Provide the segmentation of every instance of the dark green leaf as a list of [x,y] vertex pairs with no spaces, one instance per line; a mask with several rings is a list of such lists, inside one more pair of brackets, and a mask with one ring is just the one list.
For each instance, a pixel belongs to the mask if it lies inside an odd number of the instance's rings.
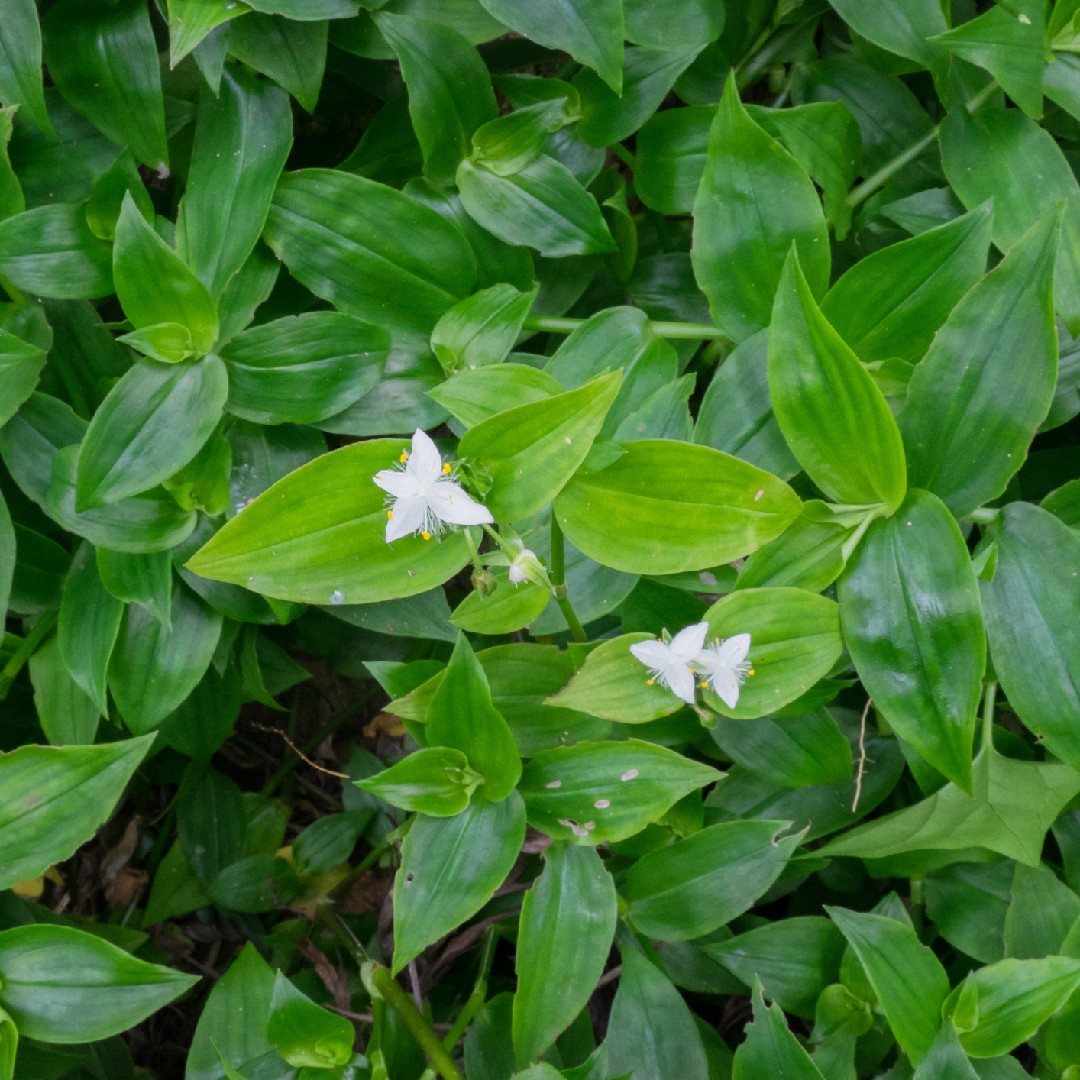
[[938,5],[917,0],[895,0],[887,4],[864,5],[855,0],[830,0],[831,4],[851,28],[881,48],[910,59],[936,72],[940,72],[946,62],[939,45],[927,39],[946,30],[948,25]]
[[42,73],[42,43],[37,10],[34,0],[13,0],[5,7],[4,18],[0,24],[0,100],[9,105],[17,104],[22,114],[43,131],[51,134],[52,130],[44,99]]
[[35,389],[45,361],[45,350],[24,341],[12,334],[0,331],[0,427],[8,421]]
[[754,1080],[758,1077],[772,1076],[788,1078],[792,1080],[825,1080],[820,1071],[789,1029],[780,1007],[776,1004],[766,1007],[759,982],[753,994],[753,1022],[746,1028],[746,1040],[736,1049],[732,1073],[733,1080]]
[[432,334],[432,350],[448,374],[470,370],[501,362],[513,347],[535,297],[535,293],[522,293],[508,284],[503,283],[479,292],[455,305],[441,317]]
[[328,29],[326,21],[304,22],[256,12],[236,21],[228,29],[227,45],[229,53],[245,64],[266,75],[295,97],[305,111],[312,113],[318,101],[326,64]]
[[82,690],[69,673],[62,658],[60,648],[55,638],[51,638],[36,650],[29,663],[30,677],[34,687],[34,702],[40,724],[48,742],[55,746],[90,745],[94,743],[101,714],[95,702]]
[[0,275],[22,289],[39,296],[60,299],[80,299],[102,297],[112,292],[111,245],[99,239],[91,230],[81,207],[67,204],[35,207],[0,221]]

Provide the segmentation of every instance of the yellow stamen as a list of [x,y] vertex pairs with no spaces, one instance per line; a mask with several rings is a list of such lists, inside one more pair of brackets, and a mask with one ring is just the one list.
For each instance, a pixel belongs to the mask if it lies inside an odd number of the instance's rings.
[[392,510],[388,509],[387,511],[386,509],[386,516],[388,520],[392,520],[394,515]]
[[701,689],[706,689],[708,685],[707,681],[702,681],[698,684]]
[[431,539],[431,533],[425,530],[421,532],[421,535],[424,540],[427,541]]
[[399,457],[399,463],[403,464],[407,462],[408,457],[408,453],[403,450]]
[[452,471],[449,463],[444,463],[442,467],[442,473],[445,475],[449,475]]
[[748,670],[748,676],[752,676],[756,675],[756,671],[753,667]]
[[651,678],[647,680],[646,679],[646,684],[650,686],[656,685],[655,684],[655,680]]

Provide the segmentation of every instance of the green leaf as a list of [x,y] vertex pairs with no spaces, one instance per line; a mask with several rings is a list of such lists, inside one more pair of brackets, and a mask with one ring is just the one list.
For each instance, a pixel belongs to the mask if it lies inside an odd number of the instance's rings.
[[529,625],[544,611],[551,599],[551,591],[529,581],[511,584],[506,576],[497,574],[494,590],[487,596],[475,589],[455,609],[449,620],[453,625],[471,633],[490,635],[512,633]]
[[542,400],[508,409],[478,423],[465,434],[459,446],[460,456],[490,475],[491,485],[484,501],[498,522],[521,520],[539,512],[560,493],[584,461],[619,390],[621,378],[617,371],[595,378],[579,388]]
[[591,71],[580,71],[573,84],[580,94],[582,115],[576,130],[579,137],[593,146],[605,147],[622,140],[633,134],[656,112],[676,81],[702,50],[701,44],[685,44],[672,47],[630,47],[625,50],[621,89],[617,92]]
[[566,536],[580,551],[602,564],[631,573],[665,574],[712,567],[747,555],[777,535],[798,515],[800,501],[789,487],[770,473],[709,448],[670,440],[646,440],[621,444],[623,454],[603,469],[577,472],[555,501],[554,508]]
[[980,1073],[976,1072],[961,1045],[954,1026],[949,1022],[944,1022],[941,1027],[929,1051],[920,1064],[914,1075],[913,1080],[979,1080]]
[[728,81],[710,132],[705,170],[694,204],[694,243],[691,251],[696,278],[708,298],[715,323],[737,343],[769,324],[775,294],[792,243],[796,246],[814,295],[824,292],[829,276],[830,252],[826,222],[814,185],[800,165],[750,118],[740,102],[733,74]]
[[359,0],[255,0],[248,5],[257,11],[270,14],[279,14],[291,20],[307,21],[344,18],[355,15]]
[[194,456],[210,436],[221,416],[228,390],[228,375],[221,359],[211,354],[191,364],[164,365],[151,361],[138,361],[108,394],[91,421],[79,452],[76,507],[80,513],[150,489],[178,471]]
[[725,9],[706,0],[675,0],[663,19],[656,18],[656,11],[650,0],[624,0],[623,4],[626,23],[626,38],[636,44],[663,47],[691,44],[704,45],[719,38],[725,23]]
[[515,1055],[519,1068],[539,1057],[584,1008],[602,974],[614,936],[617,919],[617,899],[613,880],[595,849],[555,843],[544,852],[544,869],[522,902],[515,961],[518,980],[514,1001],[512,1030]]
[[262,424],[291,423],[317,424],[347,408],[378,384],[391,344],[386,332],[349,315],[320,311],[280,319],[251,328],[237,335],[219,351],[228,373],[228,412]]
[[139,0],[121,0],[102,9],[88,7],[79,0],[63,0],[51,7],[43,23],[46,61],[51,78],[65,98],[116,144],[129,147],[140,162],[154,170],[169,164],[164,109],[157,50],[148,10]]
[[5,7],[4,18],[0,27],[0,100],[9,105],[18,105],[21,113],[46,134],[53,134],[44,99],[42,71],[42,42],[37,10],[34,0],[13,0]]
[[301,992],[279,971],[276,977],[266,1029],[267,1039],[274,1048],[290,1065],[321,1070],[335,1069],[346,1064],[351,1058],[355,1033],[352,1023],[347,1019],[322,1008]]
[[0,933],[0,1003],[12,1018],[23,1036],[49,1043],[74,1044],[106,1038],[134,1026],[196,984],[200,978],[139,960],[99,937],[69,927],[41,924],[14,927]]
[[791,822],[755,820],[727,822],[704,828],[686,839],[648,853],[631,866],[622,888],[634,926],[653,940],[682,941],[707,935],[749,909],[777,881],[803,834],[781,835]]
[[608,253],[615,250],[615,245],[597,202],[567,167],[553,157],[541,155],[513,175],[501,176],[466,159],[457,170],[456,179],[462,203],[469,216],[491,234],[512,245],[526,245],[549,257]]
[[253,12],[229,26],[227,45],[229,53],[243,63],[266,75],[296,98],[305,112],[313,112],[318,100],[326,66],[328,27],[326,21],[305,22],[270,14]]
[[310,290],[342,311],[386,328],[392,335],[424,345],[439,316],[458,300],[472,293],[475,277],[475,257],[460,232],[437,213],[394,189],[339,171],[313,169],[284,175],[279,182],[267,221],[265,238],[293,275]]
[[821,313],[864,363],[901,357],[914,363],[922,359],[934,336],[959,301],[982,278],[986,265],[992,217],[990,207],[986,204],[950,222],[866,256],[849,269],[830,290],[821,304]]
[[483,7],[493,16],[512,30],[538,44],[567,52],[578,62],[594,69],[614,91],[620,92],[622,83],[624,22],[621,2],[617,0],[541,0],[525,5],[512,0],[481,0]]
[[56,638],[51,638],[37,648],[29,662],[30,677],[34,687],[34,703],[42,730],[48,742],[54,746],[90,745],[94,743],[100,715],[97,705],[78,685],[67,671]]
[[1029,867],[1019,863],[1014,868],[1008,907],[1004,921],[1004,945],[1006,954],[1015,958],[1037,958],[1057,954],[1069,955],[1064,945],[1071,929],[1080,917],[1080,896],[1060,880],[1048,866]]
[[0,107],[0,219],[22,212],[25,208],[25,199],[20,182],[10,163],[8,148],[12,133],[14,116],[18,106]]
[[6,620],[11,589],[17,558],[17,538],[5,498],[0,493],[0,618]]
[[462,812],[469,804],[466,769],[469,763],[464,753],[446,746],[436,746],[417,750],[389,768],[372,776],[355,782],[358,787],[379,797],[396,807],[434,817],[452,817]]
[[793,1080],[826,1080],[820,1071],[789,1029],[782,1011],[778,1005],[766,1006],[759,982],[753,992],[753,1020],[746,1029],[746,1039],[735,1052],[732,1074],[733,1080],[753,1080],[758,1077],[772,1076],[789,1078]]
[[178,582],[171,603],[171,626],[165,627],[139,605],[129,605],[111,659],[108,682],[120,715],[133,733],[140,734],[153,730],[188,697],[208,668],[221,634],[222,618]]
[[264,227],[275,185],[292,144],[292,118],[287,95],[269,82],[258,80],[243,69],[226,68],[216,95],[202,87],[190,169],[177,217],[177,250],[182,260],[195,272],[213,298],[220,298],[226,286],[248,259]]
[[670,1080],[674,1076],[686,1080],[707,1080],[709,1073],[706,1056],[693,1014],[680,994],[666,977],[641,952],[636,942],[620,941],[622,972],[611,1011],[606,1040],[608,1048],[608,1077],[632,1077],[636,1080]]
[[525,832],[525,812],[520,796],[514,793],[497,804],[483,799],[473,801],[461,814],[447,818],[421,817],[415,820],[402,845],[402,862],[396,876],[393,894],[394,924],[393,972],[398,972],[420,952],[479,911],[505,879],[519,855]]
[[838,595],[845,642],[868,694],[894,731],[940,772],[967,791],[971,784],[971,757],[985,661],[985,641],[977,583],[965,541],[953,517],[936,496],[912,489],[893,518],[872,522],[839,581]]
[[242,793],[233,781],[213,769],[209,769],[195,784],[188,785],[178,796],[176,806],[176,822],[179,842],[194,872],[206,884],[210,884],[228,867],[244,856],[245,821]]
[[940,73],[947,62],[939,46],[928,39],[946,30],[948,25],[939,5],[921,0],[894,0],[888,4],[865,5],[856,0],[829,0],[832,7],[838,12],[849,27],[879,47],[912,60],[936,73]]
[[130,196],[126,194],[117,224],[113,258],[113,276],[120,301],[125,313],[136,329],[164,323],[179,323],[190,331],[195,352],[199,355],[209,352],[217,336],[218,322],[216,305],[203,284],[144,218]]
[[696,194],[706,167],[710,130],[718,110],[710,104],[662,110],[654,114],[642,126],[635,137],[636,165],[634,176],[638,196],[647,207],[665,214],[684,214],[692,212]]
[[938,45],[964,60],[984,68],[991,73],[1008,96],[1029,116],[1038,119],[1042,114],[1043,73],[1046,62],[1045,24],[1044,19],[1045,5],[1037,0],[1021,0],[1016,6],[1010,9],[994,6],[977,17],[938,35],[926,43],[928,48]]
[[[842,649],[836,605],[831,600],[794,588],[772,588],[735,592],[716,603],[701,616],[709,623],[708,639],[751,633],[750,657],[755,672],[742,687],[737,706],[730,710],[710,689],[703,696],[714,710],[742,719],[769,714],[801,696],[831,669]],[[630,653],[630,646],[651,636],[637,632],[606,641],[592,651],[569,684],[551,699],[553,703],[624,723],[644,723],[681,709],[683,703],[669,690],[658,684],[649,686],[647,669]]]
[[1080,791],[1080,776],[1073,768],[1060,764],[1016,761],[985,750],[976,759],[973,770],[973,795],[949,783],[923,801],[853,829],[815,852],[824,856],[849,855],[865,859],[883,859],[914,852],[952,852],[981,847],[1034,867],[1039,864],[1046,833],[1066,803]]
[[503,800],[513,791],[521,775],[521,761],[506,721],[493,704],[486,676],[465,636],[459,633],[451,658],[427,711],[427,737],[430,745],[450,747],[464,752],[471,767],[483,777],[482,795],[493,803]]
[[829,497],[844,505],[884,503],[889,513],[902,503],[906,487],[904,450],[897,425],[880,390],[818,308],[794,252],[788,258],[777,292],[769,338],[768,376],[773,409],[786,441],[808,474]]
[[973,1058],[990,1058],[1007,1053],[1033,1036],[1046,1020],[1061,1008],[1080,984],[1080,961],[1060,956],[1026,960],[1009,958],[971,972],[945,1003],[946,1014],[951,1014],[965,1052]]
[[82,207],[67,203],[36,207],[0,221],[0,275],[18,287],[37,296],[58,299],[86,299],[106,296],[113,291],[111,268],[112,246],[95,236],[88,224]]
[[572,87],[564,83],[565,93],[559,97],[539,101],[531,105],[515,108],[513,112],[499,116],[483,124],[473,133],[471,159],[476,164],[481,165],[498,175],[507,176],[518,172],[541,154],[547,137],[574,120],[579,112],[579,105]]
[[[1005,259],[956,306],[911,378],[900,423],[908,459],[910,484],[936,493],[955,515],[962,515],[1000,494],[1025,459],[1029,445],[1053,400],[1058,362],[1051,289],[1057,228],[1057,215],[1050,214],[1011,249]],[[1016,379],[1016,355],[1025,356],[1024,379]]]
[[831,906],[827,910],[858,958],[897,1041],[916,1066],[930,1049],[940,1025],[941,1008],[949,992],[949,979],[944,969],[932,951],[921,943],[910,925],[881,915],[855,912]]
[[[49,747],[23,746],[0,758],[0,779],[5,798],[0,809],[0,886],[7,889],[21,881],[35,877],[54,864],[65,860],[107,820],[123,793],[124,788],[148,750],[152,739],[135,738],[98,746]],[[0,955],[0,970],[6,987],[8,977]],[[0,988],[0,1004],[8,1005]]]
[[1048,512],[1021,502],[1007,506],[992,534],[997,548],[997,567],[992,579],[981,583],[986,625],[994,667],[1012,709],[1053,753],[1076,769],[1080,765],[1080,633],[1075,616],[1080,597],[1080,536]]
[[174,68],[217,27],[247,12],[247,7],[237,4],[230,8],[231,0],[167,0],[170,57],[170,67]]
[[201,576],[237,584],[264,595],[306,603],[342,605],[369,603],[415,595],[442,584],[468,562],[468,549],[461,534],[451,534],[438,541],[426,542],[419,537],[406,537],[389,544],[385,540],[384,493],[373,483],[375,473],[396,463],[403,447],[400,440],[383,439],[356,443],[320,457],[285,477],[249,504],[186,562],[189,569]]
[[503,361],[516,341],[529,310],[536,296],[535,292],[523,293],[503,282],[477,293],[453,306],[440,319],[433,331],[431,340],[432,350],[448,374],[471,370]]
[[497,108],[488,71],[477,50],[454,28],[432,20],[381,11],[372,17],[397,56],[408,93],[410,117],[423,151],[425,174],[437,183],[451,184],[458,166],[471,150],[471,136],[477,128],[497,115]]
[[0,331],[0,426],[6,423],[33,392],[45,365],[46,351],[24,341],[9,332]]
[[571,840],[587,846],[628,838],[659,818],[682,797],[720,778],[720,772],[655,744],[632,739],[619,742],[582,742],[575,746],[559,747],[536,754],[525,767],[519,787],[531,825],[558,840]]

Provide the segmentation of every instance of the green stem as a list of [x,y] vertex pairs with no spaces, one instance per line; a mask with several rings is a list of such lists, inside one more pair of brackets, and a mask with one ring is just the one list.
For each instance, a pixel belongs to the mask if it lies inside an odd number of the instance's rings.
[[38,620],[21,642],[0,673],[0,701],[5,699],[19,673],[38,647],[55,626],[57,618],[56,612],[45,612]]
[[443,1042],[443,1047],[448,1053],[452,1052],[478,1011],[483,1007],[487,996],[487,978],[494,956],[497,931],[495,925],[489,925],[482,936],[479,968],[472,992]]
[[983,703],[982,728],[982,750],[987,751],[993,750],[993,722],[998,684],[995,680],[985,684]]
[[[669,339],[703,340],[708,339],[726,339],[724,332],[714,325],[698,323],[655,321],[651,325],[656,336]],[[534,332],[571,333],[587,321],[582,318],[530,316],[525,319],[523,330]]]
[[636,170],[636,158],[620,142],[611,143],[608,148],[616,158],[633,171]]
[[[877,191],[890,179],[924,151],[938,138],[940,127],[939,123],[926,134],[856,186],[848,194],[846,202],[849,207],[855,208]],[[998,88],[996,82],[991,81],[964,104],[969,113],[977,110]]]
[[572,638],[577,642],[586,643],[588,638],[568,598],[565,580],[565,555],[563,534],[553,508],[551,512],[550,548],[550,576],[553,594],[566,622]]

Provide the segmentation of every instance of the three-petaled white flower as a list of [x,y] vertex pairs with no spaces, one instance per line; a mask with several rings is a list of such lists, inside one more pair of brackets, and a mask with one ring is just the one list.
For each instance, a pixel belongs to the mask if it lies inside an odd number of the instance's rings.
[[691,665],[702,650],[709,627],[708,623],[703,621],[687,627],[677,633],[669,643],[659,640],[641,642],[630,645],[630,650],[634,657],[648,668],[654,681],[669,689],[679,698],[689,704],[694,702],[694,671]]
[[424,431],[417,429],[412,438],[411,451],[403,452],[396,468],[381,470],[372,478],[393,500],[388,510],[385,538],[387,543],[411,534],[419,534],[426,540],[439,533],[444,524],[461,525],[476,525],[494,522],[490,511],[467,494],[461,486],[451,478],[451,467],[443,462],[435,444]]
[[741,633],[724,640],[718,639],[715,643],[703,649],[694,659],[695,668],[706,678],[702,686],[709,685],[729,709],[734,709],[737,705],[740,687],[748,674],[753,672],[747,657],[751,642],[751,634]]

